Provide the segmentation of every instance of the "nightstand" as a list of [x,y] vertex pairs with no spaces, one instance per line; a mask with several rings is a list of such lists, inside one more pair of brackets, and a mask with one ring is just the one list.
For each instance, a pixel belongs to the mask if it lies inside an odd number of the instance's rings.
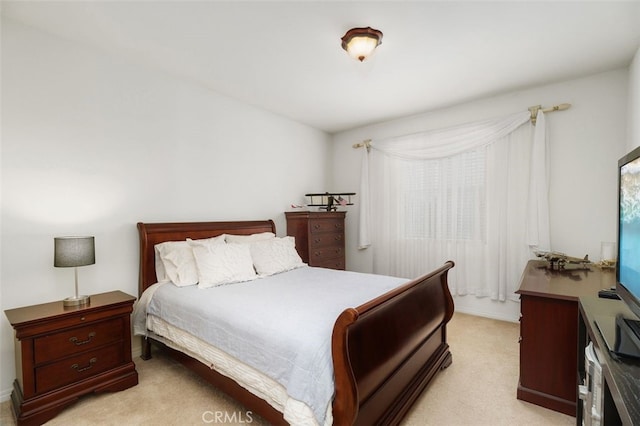
[[341,270],[345,270],[345,220],[346,212],[342,211],[325,212],[321,211],[317,212],[302,211],[300,212],[285,212],[287,223],[287,235],[295,237],[296,248],[302,260],[310,266],[314,266]]
[[5,314],[15,331],[16,377],[11,396],[13,408],[19,425],[39,425],[56,416],[60,411],[83,395],[94,392],[120,391],[138,384],[138,375],[132,360],[130,315],[135,298],[120,291],[91,295],[91,303],[83,307],[64,307],[61,301],[7,310]]

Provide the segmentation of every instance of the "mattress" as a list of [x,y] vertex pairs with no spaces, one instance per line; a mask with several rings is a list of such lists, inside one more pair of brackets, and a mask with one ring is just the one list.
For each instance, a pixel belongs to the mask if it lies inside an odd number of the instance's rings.
[[[308,426],[319,425],[312,411],[307,405],[288,396],[284,387],[274,380],[257,370],[245,364],[215,347],[182,330],[171,325],[157,317],[151,315],[147,317],[148,336],[201,362],[221,374],[232,379],[241,386],[268,403],[278,411],[282,413],[285,420],[293,425]],[[332,425],[332,411],[330,405],[325,415],[324,426]]]
[[146,318],[142,314],[143,327],[137,326],[133,330],[140,335],[147,329],[215,369],[221,373],[230,377],[283,413],[284,419],[293,424],[331,424],[331,405],[334,389],[331,350],[331,336],[335,319],[345,308],[357,306],[407,281],[403,279],[304,266],[294,270],[249,282],[232,284],[203,290],[196,286],[182,287],[166,284],[151,287],[148,291],[154,297],[144,297],[138,305],[147,307]]

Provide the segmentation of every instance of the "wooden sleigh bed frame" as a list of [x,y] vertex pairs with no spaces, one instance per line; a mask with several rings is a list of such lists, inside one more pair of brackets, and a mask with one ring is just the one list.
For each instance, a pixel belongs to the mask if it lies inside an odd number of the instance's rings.
[[[398,424],[439,370],[447,367],[453,362],[446,338],[446,325],[453,315],[454,306],[447,282],[447,272],[455,265],[451,260],[438,269],[405,284],[358,307],[346,309],[337,319],[333,328],[332,349],[335,384],[335,395],[333,403],[333,424],[338,425]],[[137,223],[140,241],[140,263],[139,294],[156,282],[154,245],[162,242],[208,238],[224,234],[248,235],[263,232],[276,232],[273,220],[260,221],[167,223]],[[231,380],[193,358],[157,343],[187,367],[272,424],[287,424],[281,413]],[[142,346],[142,359],[151,359],[151,338],[146,338]]]

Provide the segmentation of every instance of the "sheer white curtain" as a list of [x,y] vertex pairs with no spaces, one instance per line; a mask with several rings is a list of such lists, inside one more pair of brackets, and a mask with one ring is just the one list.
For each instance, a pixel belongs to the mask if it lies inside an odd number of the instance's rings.
[[523,112],[497,119],[483,121],[445,129],[371,142],[371,150],[363,150],[359,242],[360,249],[372,245],[374,273],[414,278],[440,265],[448,259],[457,263],[449,275],[452,294],[486,296],[496,300],[517,299],[515,294],[520,276],[533,248],[549,249],[545,121],[540,111],[536,127],[529,124],[530,112]]

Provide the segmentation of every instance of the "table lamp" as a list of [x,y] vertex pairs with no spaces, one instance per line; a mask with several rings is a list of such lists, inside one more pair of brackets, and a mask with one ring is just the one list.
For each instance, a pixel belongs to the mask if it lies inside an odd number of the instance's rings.
[[77,267],[95,264],[95,248],[94,237],[54,237],[54,267],[75,267],[75,296],[64,299],[63,306],[76,306],[89,304],[90,300],[89,296],[78,294],[78,274]]

